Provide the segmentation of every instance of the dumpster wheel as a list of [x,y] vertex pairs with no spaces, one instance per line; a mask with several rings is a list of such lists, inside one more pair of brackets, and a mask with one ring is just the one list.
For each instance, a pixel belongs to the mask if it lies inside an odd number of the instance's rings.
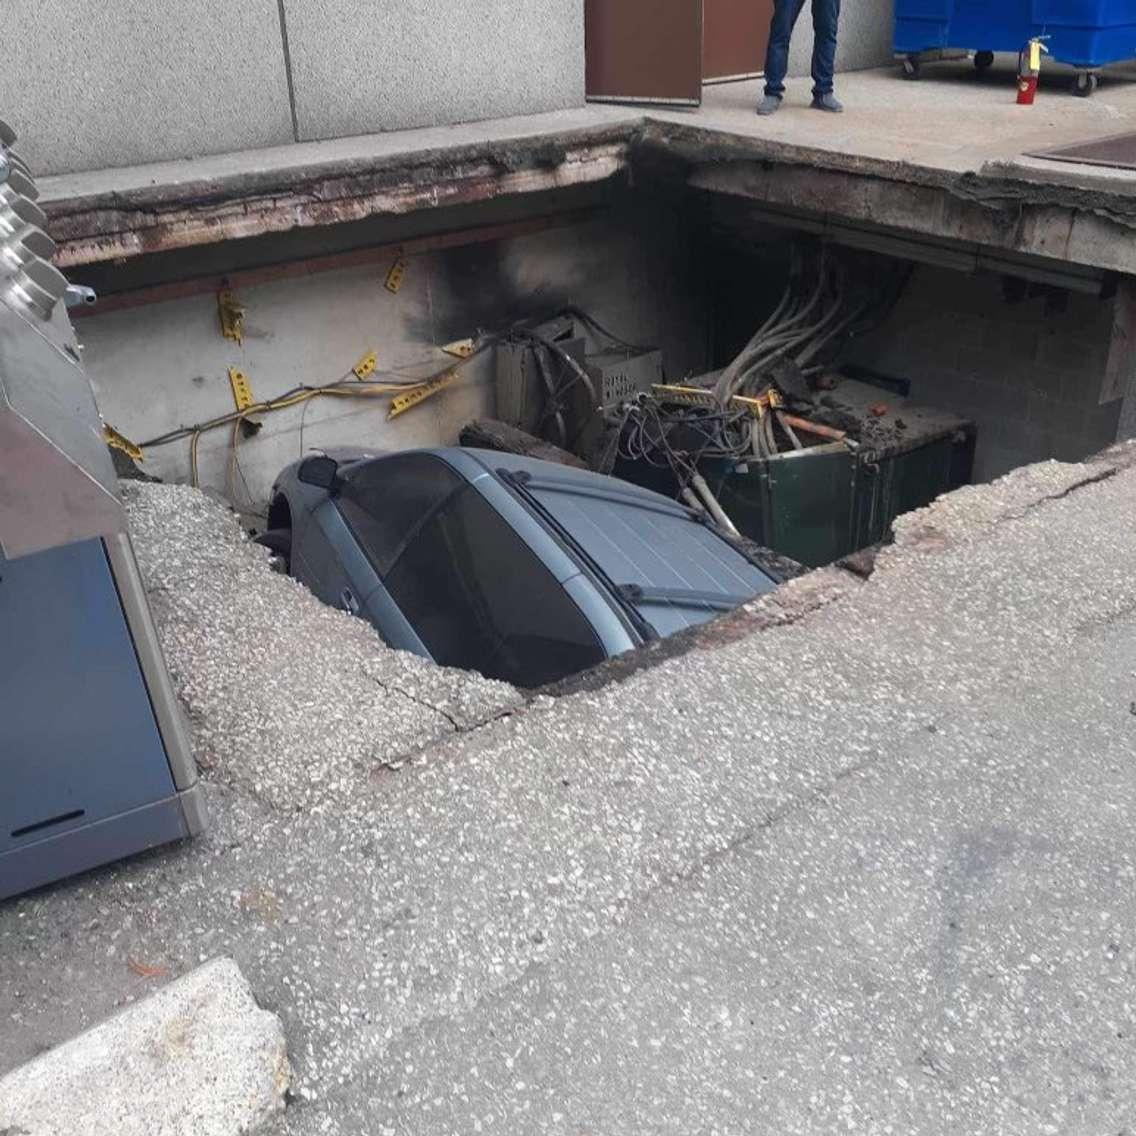
[[991,68],[995,61],[995,55],[993,51],[977,51],[974,56],[974,65],[977,71],[981,73],[985,72]]
[[922,62],[918,55],[906,55],[902,61],[903,74],[906,79],[911,80],[917,80],[921,75]]
[[1079,97],[1089,97],[1096,91],[1099,85],[1099,76],[1096,72],[1086,71],[1079,71],[1075,77],[1072,91]]

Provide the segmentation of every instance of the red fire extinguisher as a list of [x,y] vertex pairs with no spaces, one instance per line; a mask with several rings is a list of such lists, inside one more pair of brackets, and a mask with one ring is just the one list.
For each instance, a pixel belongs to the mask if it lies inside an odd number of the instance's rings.
[[1017,105],[1030,106],[1034,104],[1039,82],[1042,52],[1049,53],[1043,41],[1044,36],[1030,39],[1019,54],[1017,93]]

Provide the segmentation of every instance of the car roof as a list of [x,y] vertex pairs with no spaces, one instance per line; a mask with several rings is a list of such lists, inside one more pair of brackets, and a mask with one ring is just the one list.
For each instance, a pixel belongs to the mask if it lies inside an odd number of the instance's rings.
[[526,474],[524,489],[553,521],[625,595],[662,636],[705,621],[716,609],[707,607],[706,597],[715,597],[724,609],[772,589],[776,583],[729,543],[671,499],[628,482],[594,472],[500,452],[468,449],[462,450],[495,476]]

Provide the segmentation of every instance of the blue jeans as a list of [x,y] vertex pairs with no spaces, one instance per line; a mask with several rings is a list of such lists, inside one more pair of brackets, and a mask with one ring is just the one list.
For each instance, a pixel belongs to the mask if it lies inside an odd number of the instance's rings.
[[[840,0],[811,0],[814,29],[814,47],[812,59],[813,92],[815,97],[833,92],[835,58]],[[784,94],[791,35],[806,0],[776,0],[765,67],[765,91],[767,95],[780,97]]]

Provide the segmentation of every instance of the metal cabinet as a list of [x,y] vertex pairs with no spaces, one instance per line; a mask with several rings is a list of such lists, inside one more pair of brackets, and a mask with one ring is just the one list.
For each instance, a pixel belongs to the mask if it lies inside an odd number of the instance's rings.
[[35,189],[7,146],[13,134],[0,122],[0,231],[5,253],[0,265],[0,899],[199,831],[205,818],[197,777],[178,703],[166,670],[130,541],[101,422],[64,304],[68,283],[49,262],[54,247],[28,194]]
[[198,831],[204,818],[195,786],[196,776],[151,632],[135,609],[133,626],[127,608],[144,601],[128,542],[115,538],[80,541],[0,563],[0,898]]

